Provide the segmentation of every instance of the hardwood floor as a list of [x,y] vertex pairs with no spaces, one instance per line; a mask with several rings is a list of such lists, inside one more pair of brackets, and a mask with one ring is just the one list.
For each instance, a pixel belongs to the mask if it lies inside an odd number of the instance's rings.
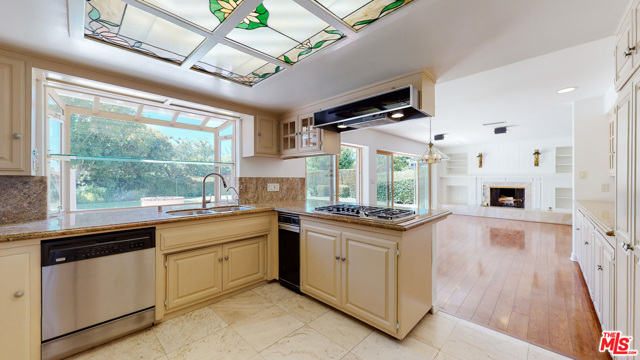
[[548,349],[579,359],[611,359],[608,355],[598,352],[598,346],[601,333],[600,326],[578,264],[570,260],[572,244],[572,227],[568,226],[457,215],[453,215],[438,224],[438,304],[441,311],[511,335]]

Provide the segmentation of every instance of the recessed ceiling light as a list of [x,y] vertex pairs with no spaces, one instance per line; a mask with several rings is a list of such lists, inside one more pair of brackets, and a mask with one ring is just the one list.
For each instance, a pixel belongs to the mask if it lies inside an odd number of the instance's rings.
[[569,88],[564,88],[557,91],[557,93],[561,94],[566,93],[572,92],[573,91],[577,89],[577,87],[567,87]]

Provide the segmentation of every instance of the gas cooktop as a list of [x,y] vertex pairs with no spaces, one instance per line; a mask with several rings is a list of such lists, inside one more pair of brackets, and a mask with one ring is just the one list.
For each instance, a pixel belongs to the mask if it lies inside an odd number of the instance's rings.
[[355,217],[367,219],[386,220],[397,220],[416,215],[413,210],[398,209],[377,207],[356,205],[338,204],[339,205],[334,205],[319,207],[315,207],[315,212],[335,215]]

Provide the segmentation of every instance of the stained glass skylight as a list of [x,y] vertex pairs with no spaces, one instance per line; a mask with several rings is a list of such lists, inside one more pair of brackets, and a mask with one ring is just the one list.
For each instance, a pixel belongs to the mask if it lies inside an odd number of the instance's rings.
[[194,65],[193,69],[224,78],[242,84],[252,86],[278,72],[282,71],[284,67],[273,64],[225,45],[218,44],[197,63]]
[[339,18],[345,23],[357,31],[388,14],[413,1],[413,0],[323,0],[314,0],[314,1]]
[[303,0],[265,0],[259,1],[237,0],[88,0],[73,3],[85,5],[84,34],[87,38],[179,65],[194,70],[245,85],[253,86],[314,54],[351,35],[358,37],[357,31],[404,6],[413,0]]
[[154,57],[176,63],[181,63],[205,38],[170,22],[128,5],[119,0],[89,0],[86,5],[85,32],[86,37]]
[[285,62],[293,64],[305,57],[342,39],[344,35],[316,16],[291,0],[265,0],[261,4],[232,31],[227,35],[228,39]]
[[182,0],[178,1],[172,0],[138,0],[138,2],[145,3],[154,7],[172,16],[177,19],[189,22],[206,30],[211,31],[215,30],[237,7],[243,0],[211,0],[207,1],[199,0]]

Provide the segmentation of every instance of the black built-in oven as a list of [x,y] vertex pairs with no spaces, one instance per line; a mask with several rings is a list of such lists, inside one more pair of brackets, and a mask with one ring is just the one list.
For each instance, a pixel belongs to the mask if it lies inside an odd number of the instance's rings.
[[298,215],[283,213],[279,213],[278,217],[279,237],[279,278],[280,284],[300,294],[300,228]]

